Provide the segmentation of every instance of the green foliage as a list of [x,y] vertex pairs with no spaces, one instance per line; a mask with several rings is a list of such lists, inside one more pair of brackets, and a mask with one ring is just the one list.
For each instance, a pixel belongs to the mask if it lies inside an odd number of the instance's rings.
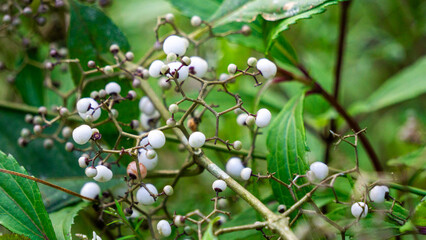
[[390,166],[407,166],[415,168],[420,168],[425,169],[426,167],[426,160],[425,162],[426,156],[426,147],[422,147],[412,152],[394,159],[389,160],[387,163]]
[[[0,186],[1,190],[0,195],[0,218],[2,225],[13,232],[27,236],[33,239],[56,239],[53,227],[43,203],[37,184],[34,181],[24,178],[5,173],[0,173]],[[11,155],[7,155],[0,151],[0,168],[17,172],[23,174],[28,175],[25,169],[21,167]]]
[[220,217],[218,216],[210,221],[208,225],[207,229],[203,235],[202,240],[218,240],[218,237],[215,235],[214,234],[213,230],[216,222],[220,220]]
[[88,204],[87,202],[82,202],[78,204],[75,204],[77,205],[67,207],[50,214],[50,217],[53,223],[53,227],[54,227],[57,238],[58,239],[72,239],[71,231],[71,227],[74,222],[74,218],[78,213],[81,209],[85,208]]
[[425,93],[426,93],[426,80],[424,76],[426,75],[426,57],[423,57],[389,79],[368,98],[352,106],[350,110],[353,114],[366,113],[372,112],[404,101],[418,97]]
[[424,200],[416,207],[414,215],[412,219],[413,224],[417,226],[418,227],[426,227],[426,201]]
[[[267,145],[269,152],[267,159],[268,165],[268,171],[272,173],[276,172],[275,177],[288,184],[293,179],[295,174],[304,174],[308,168],[305,156],[307,149],[305,131],[303,120],[303,105],[305,92],[303,92],[299,95],[294,97],[288,101],[279,114],[273,121],[269,129],[267,140]],[[274,194],[279,202],[289,206],[291,206],[294,201],[287,188],[275,181],[271,181],[271,184]],[[299,198],[306,194],[306,190],[299,190],[294,191]]]

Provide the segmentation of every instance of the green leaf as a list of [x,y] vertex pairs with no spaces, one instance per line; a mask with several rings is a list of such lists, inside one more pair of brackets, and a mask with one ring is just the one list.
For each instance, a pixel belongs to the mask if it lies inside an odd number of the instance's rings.
[[[56,239],[56,237],[50,220],[42,201],[41,195],[36,183],[28,179],[5,173],[0,173],[0,221],[2,225],[10,230],[10,231],[30,237],[32,239]],[[17,162],[11,155],[7,155],[0,151],[0,168],[13,171],[27,175],[29,175],[24,168],[20,166]]]
[[300,1],[278,0],[241,0],[237,1],[233,0],[225,0],[209,20],[213,22],[214,26],[222,25],[233,22],[251,22],[255,20],[258,15],[260,15],[265,19],[269,21],[275,21],[296,16],[328,2],[327,0],[310,0]]
[[[109,53],[109,47],[113,44],[119,44],[121,51],[128,51],[130,47],[126,38],[120,30],[103,12],[96,8],[81,4],[74,0],[70,1],[70,22],[67,42],[69,51],[70,58],[74,59],[78,58],[84,70],[88,70],[87,63],[90,60],[94,60],[98,65],[102,66],[106,64],[105,57],[109,62],[113,62],[112,54]],[[81,72],[75,65],[71,65],[72,74],[74,82],[76,85],[80,82]]]
[[414,215],[412,219],[412,223],[417,227],[426,227],[426,201],[424,200],[419,204],[417,205]]
[[[300,11],[299,13],[287,18],[283,20],[272,30],[267,42],[266,47],[266,51],[269,52],[273,46],[276,39],[280,38],[280,35],[283,31],[288,30],[290,25],[295,24],[298,20],[311,18],[314,15],[322,13],[326,10],[325,7],[333,4],[337,4],[340,0],[328,0],[326,1],[303,1],[306,2],[315,2],[315,5],[310,5],[314,7],[309,7],[306,11],[302,12]],[[297,7],[293,7],[292,9],[297,9]]]
[[58,239],[72,239],[71,231],[71,227],[74,222],[74,218],[81,209],[85,208],[88,204],[87,202],[82,202],[78,204],[75,204],[77,205],[67,207],[60,210],[51,214],[50,215],[51,220],[52,220],[56,235]]
[[415,62],[415,63],[407,67],[389,79],[381,86],[369,97],[365,100],[354,104],[350,109],[351,114],[356,114],[372,112],[404,101],[418,97],[426,93],[426,57],[423,57]]
[[202,238],[202,240],[218,240],[218,238],[213,232],[214,224],[221,219],[220,218],[219,216],[215,218],[208,224],[208,225],[207,229],[203,235]]
[[215,12],[216,9],[218,9],[222,1],[223,0],[205,0],[201,1],[185,0],[169,0],[172,5],[179,10],[183,14],[189,17],[195,16],[195,15],[200,17],[200,18],[204,20],[209,19],[211,15]]
[[[256,213],[254,209],[250,208],[248,208],[231,219],[226,222],[223,226],[223,228],[225,228],[243,225],[249,224],[253,224],[255,222],[256,218]],[[239,231],[227,233],[223,235],[227,240],[245,239],[249,238],[251,236],[255,236],[259,237],[260,233],[260,232],[254,229],[250,229],[252,230]]]
[[[296,96],[289,100],[278,115],[274,119],[270,126],[267,138],[267,147],[269,151],[267,158],[268,171],[272,173],[275,172],[275,177],[288,184],[294,177],[294,174],[304,174],[307,169],[307,164],[305,158],[305,154],[307,150],[305,131],[303,120],[303,105],[305,92],[303,91],[300,95]],[[294,203],[294,201],[286,187],[274,181],[271,181],[272,190],[275,196],[280,203],[290,206]],[[305,195],[306,189],[298,190],[295,189],[296,196],[301,197]]]
[[419,169],[422,168],[426,168],[426,160],[425,162],[426,156],[426,148],[422,147],[412,152],[394,159],[387,161],[388,166],[407,166]]
[[[24,102],[29,105],[36,106],[42,106],[44,103],[44,85],[43,83],[44,79],[43,70],[33,65],[26,63],[24,60],[21,67],[21,69],[16,77],[15,85],[18,91],[21,95]],[[37,61],[37,49],[32,49],[27,52],[29,59],[33,61]]]

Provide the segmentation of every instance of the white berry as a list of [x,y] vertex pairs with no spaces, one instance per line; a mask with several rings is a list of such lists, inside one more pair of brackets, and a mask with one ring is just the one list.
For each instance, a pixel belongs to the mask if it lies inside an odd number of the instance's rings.
[[227,69],[228,69],[229,74],[233,75],[234,74],[236,73],[237,67],[235,64],[229,64]]
[[163,192],[168,196],[172,196],[174,192],[174,190],[172,186],[171,185],[167,185],[163,188]]
[[196,56],[194,56],[189,59],[191,59],[191,63],[189,66],[189,71],[195,75],[196,76],[202,78],[206,73],[208,69],[208,63],[203,58]]
[[88,198],[92,198],[93,199],[100,194],[101,190],[98,184],[97,184],[93,182],[86,182],[81,189],[80,194],[80,195],[84,196]]
[[174,53],[179,56],[183,56],[185,54],[187,47],[187,45],[184,39],[184,38],[174,35],[170,35],[172,36],[167,37],[164,42],[163,45],[163,50],[166,54],[166,55],[170,53]]
[[87,177],[92,178],[96,176],[97,174],[97,169],[95,167],[89,166],[91,167],[87,167],[85,170],[85,173]]
[[169,107],[169,112],[173,114],[178,112],[179,108],[177,104],[171,104]]
[[194,148],[199,148],[203,146],[205,142],[206,138],[204,134],[201,132],[195,132],[191,134],[188,141],[189,145]]
[[180,82],[187,79],[188,77],[189,71],[189,67],[187,66],[182,66],[182,63],[177,61],[176,62],[172,62],[168,64],[169,68],[169,72],[166,76],[170,78],[176,78]]
[[114,94],[119,94],[121,90],[121,89],[120,85],[115,82],[111,82],[109,83],[105,86],[105,90],[109,95]]
[[247,117],[245,123],[247,126],[253,126],[255,124],[256,120],[256,118],[254,116],[250,115],[248,116]]
[[81,125],[73,130],[72,135],[75,142],[81,145],[82,145],[88,142],[92,136],[92,130],[90,126],[86,125]]
[[87,163],[88,157],[86,156],[81,156],[78,160],[79,165],[81,168],[85,168],[87,167]]
[[193,16],[191,19],[191,25],[195,27],[196,27],[200,26],[202,21],[200,17],[198,16]]
[[229,159],[226,165],[226,172],[232,176],[236,178],[239,178],[242,170],[244,167],[240,158],[236,157],[233,157]]
[[97,167],[96,165],[97,175],[93,178],[95,181],[102,182],[106,182],[111,180],[113,176],[113,174],[111,170],[105,166],[103,165],[98,165]]
[[80,99],[77,103],[76,107],[78,112],[81,113],[86,113],[89,109],[91,101],[91,98],[84,98]]
[[247,180],[251,177],[252,171],[252,169],[247,167],[247,168],[242,169],[240,175],[241,179],[246,180]]
[[[138,191],[136,195],[137,201],[142,204],[145,205],[150,205],[154,203],[155,201],[154,197],[152,197],[148,191],[143,187],[141,187]],[[146,184],[146,188],[148,188],[150,192],[156,196],[158,195],[158,192],[155,186],[151,184]]]
[[163,237],[167,237],[170,236],[171,232],[171,228],[169,223],[165,220],[160,220],[157,225],[157,229],[160,235],[165,236]]
[[[149,150],[149,149],[153,149],[151,145],[149,144],[148,137],[144,137],[140,142],[139,145],[144,147]],[[141,149],[139,150],[143,150],[145,149]]]
[[185,225],[185,219],[184,217],[180,215],[176,215],[173,220],[174,225],[178,227],[181,227]]
[[328,176],[329,170],[327,165],[321,162],[315,162],[310,165],[310,169],[313,173],[316,179],[320,181],[324,179]]
[[155,108],[150,99],[146,96],[145,96],[141,98],[139,102],[139,110],[148,115],[152,115],[154,114],[156,109]]
[[352,205],[351,210],[352,215],[356,218],[363,218],[367,216],[368,212],[368,206],[363,202],[357,202]]
[[[80,103],[80,101],[84,100],[83,101],[82,104],[84,106],[80,106],[80,108],[78,103],[77,104],[77,111],[79,108],[84,109],[85,109],[85,110],[81,112],[79,110],[78,112],[81,118],[85,120],[85,121],[89,120],[92,121],[96,121],[101,115],[101,109],[97,107],[99,107],[99,105],[94,99],[90,98],[84,98],[79,100]],[[89,105],[87,105],[87,109],[86,107],[87,101],[89,101]],[[82,99],[87,99],[85,100]]]
[[237,120],[236,120],[238,125],[243,126],[247,125],[246,124],[246,120],[248,116],[248,114],[246,113],[242,113],[237,116]]
[[150,66],[148,72],[149,70],[149,75],[153,77],[160,77],[161,75],[161,69],[164,64],[163,62],[159,60],[156,60],[152,62]]
[[388,191],[389,193],[389,189],[385,186],[375,186],[370,190],[369,195],[371,201],[377,203],[381,203],[385,202],[385,196]]
[[151,130],[148,134],[148,140],[151,146],[155,149],[163,147],[166,141],[165,136],[162,131],[158,130]]
[[257,126],[261,128],[264,127],[268,126],[271,120],[271,114],[269,110],[265,108],[259,109],[256,115],[256,122],[255,122]]
[[256,67],[260,72],[265,79],[269,79],[274,77],[276,75],[277,69],[276,65],[268,59],[262,58],[257,61]]
[[147,155],[147,151],[144,149],[140,149],[139,152],[138,157],[138,161],[144,165],[148,171],[153,169],[157,166],[158,162],[158,157],[157,153],[153,159],[149,159]]
[[212,185],[212,189],[217,192],[221,192],[225,190],[227,187],[227,185],[225,181],[221,180],[215,180]]

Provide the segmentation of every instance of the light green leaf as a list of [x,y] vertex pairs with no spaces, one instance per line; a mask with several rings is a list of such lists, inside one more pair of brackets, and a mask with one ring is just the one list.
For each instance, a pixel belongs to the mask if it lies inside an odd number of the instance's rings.
[[424,200],[419,204],[417,205],[414,215],[412,219],[413,224],[417,227],[426,227],[426,201]]
[[210,221],[210,222],[208,226],[206,231],[205,232],[202,237],[202,240],[218,240],[218,238],[213,232],[214,224],[221,219],[220,218],[219,216]]
[[85,208],[88,204],[87,202],[80,202],[80,203],[73,206],[69,206],[51,214],[50,215],[51,220],[52,220],[56,235],[58,239],[72,239],[71,231],[71,227],[74,222],[74,218],[81,209]]
[[239,1],[231,0],[225,0],[217,11],[213,15],[209,21],[213,21],[213,25],[217,26],[233,22],[249,22],[254,21],[257,16],[260,15],[265,19],[269,21],[276,21],[282,19],[291,17],[308,11],[316,6],[329,2],[326,0],[304,0],[300,1],[280,0],[237,0]]
[[[278,115],[274,119],[269,129],[267,140],[267,147],[269,151],[267,159],[268,171],[272,173],[275,172],[276,177],[286,183],[288,183],[294,178],[294,174],[304,174],[307,169],[307,164],[305,158],[305,154],[307,150],[305,131],[303,120],[303,106],[305,91],[289,100]],[[292,205],[294,201],[286,187],[274,181],[271,181],[272,190],[278,201],[288,206]],[[300,197],[306,194],[306,190],[302,189],[303,190],[295,190],[296,195]]]
[[391,160],[387,161],[388,166],[399,166],[403,165],[411,167],[420,168],[426,168],[426,149],[423,145],[423,147],[418,149],[417,150],[410,153]]
[[211,15],[215,12],[216,9],[218,9],[222,1],[223,0],[205,0],[201,1],[185,0],[169,0],[171,4],[185,15],[189,17],[195,16],[195,15],[200,17],[200,18],[204,20],[209,19]]
[[[27,236],[32,239],[56,239],[52,224],[45,208],[38,188],[36,182],[32,181],[28,179],[5,173],[0,173],[0,221],[3,226],[13,232]],[[24,168],[20,166],[17,162],[11,155],[7,155],[0,151],[0,168],[13,171],[27,175],[29,175]]]
[[409,66],[389,79],[367,99],[354,104],[350,109],[351,114],[356,114],[372,112],[404,101],[418,97],[426,93],[426,57],[423,57],[415,62],[415,63]]

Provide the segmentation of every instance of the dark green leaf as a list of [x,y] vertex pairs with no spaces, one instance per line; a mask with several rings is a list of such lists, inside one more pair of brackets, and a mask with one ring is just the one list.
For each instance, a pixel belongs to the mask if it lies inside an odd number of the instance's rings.
[[350,109],[351,114],[367,113],[375,111],[407,100],[415,98],[425,93],[426,93],[426,56],[418,60],[413,64],[406,68],[389,79],[370,96],[366,99],[353,105]]
[[[88,70],[87,63],[90,60],[94,60],[98,65],[102,66],[106,63],[104,59],[107,58],[108,61],[113,62],[112,54],[109,54],[109,47],[113,44],[118,44],[123,51],[128,51],[130,47],[126,38],[117,26],[101,11],[99,9],[81,4],[74,0],[70,1],[70,22],[67,43],[68,44],[69,54],[72,59],[78,58],[80,61],[83,69]],[[81,72],[75,65],[72,65],[72,74],[74,82],[76,85],[80,82]]]
[[426,160],[425,162],[426,156],[426,148],[424,147],[410,153],[391,160],[387,161],[388,166],[402,166],[400,165],[407,166],[417,168],[426,168]]
[[71,227],[74,222],[74,218],[81,209],[85,208],[88,204],[87,202],[82,202],[78,204],[75,204],[77,205],[67,207],[60,210],[51,214],[50,215],[51,220],[52,220],[56,235],[58,239],[72,239],[71,231]]
[[[301,92],[303,93],[290,99],[281,111],[278,116],[276,116],[270,126],[267,138],[267,145],[269,152],[267,159],[268,171],[272,173],[275,172],[276,177],[286,183],[290,183],[290,180],[294,178],[294,174],[304,174],[307,169],[307,164],[305,158],[305,154],[307,150],[305,131],[303,120],[303,105],[305,92]],[[279,202],[284,204],[290,206],[295,202],[286,187],[274,181],[271,181],[273,192]],[[302,197],[307,192],[304,190],[295,190],[296,196]]]
[[185,0],[169,0],[171,4],[185,15],[189,17],[195,16],[196,15],[200,17],[202,18],[200,19],[206,20],[210,18],[210,16],[214,13],[216,9],[218,9],[222,1],[223,0],[205,0],[201,1]]
[[[225,228],[237,226],[241,225],[252,224],[255,222],[256,218],[256,213],[253,208],[248,208],[231,219],[226,222],[223,226],[223,228]],[[250,230],[249,230],[233,232],[227,233],[223,235],[224,239],[232,240],[241,239],[246,239],[253,235],[259,237],[260,232],[254,229]]]
[[[13,232],[25,235],[33,239],[56,239],[52,224],[45,208],[38,188],[36,182],[20,177],[5,173],[0,173],[0,220],[1,224]],[[17,162],[11,155],[7,155],[0,151],[0,168],[13,171],[27,175],[29,175],[24,168],[20,166]]]
[[[21,69],[17,75],[15,84],[17,89],[21,95],[24,102],[29,105],[36,106],[42,106],[44,103],[44,87],[43,83],[44,79],[43,70],[35,66],[28,63],[24,60],[22,64],[24,64]],[[28,51],[28,59],[33,61],[37,61],[37,50],[33,49]]]

